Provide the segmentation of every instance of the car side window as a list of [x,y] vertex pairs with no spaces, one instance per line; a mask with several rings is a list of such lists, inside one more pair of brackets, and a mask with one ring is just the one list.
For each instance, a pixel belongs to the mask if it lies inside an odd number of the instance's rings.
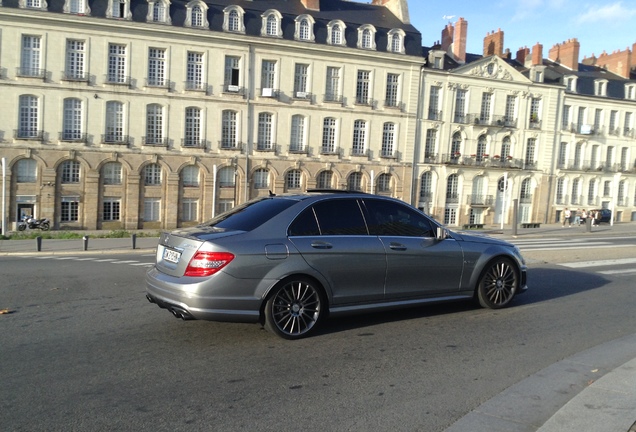
[[288,236],[316,236],[320,235],[320,232],[316,218],[312,207],[306,209],[293,221],[288,230]]
[[368,231],[358,201],[354,199],[332,199],[319,202],[313,206],[320,230],[322,235],[368,235]]
[[432,224],[424,215],[415,210],[403,205],[389,201],[372,199],[365,199],[364,203],[368,213],[368,222],[370,234],[381,236],[427,237],[434,237],[434,230]]

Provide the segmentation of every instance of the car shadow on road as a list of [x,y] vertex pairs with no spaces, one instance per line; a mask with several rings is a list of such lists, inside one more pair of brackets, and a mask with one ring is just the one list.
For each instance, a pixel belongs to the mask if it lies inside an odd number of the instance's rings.
[[[544,268],[539,272],[530,272],[528,292],[516,296],[507,308],[512,308],[550,301],[563,297],[575,295],[607,285],[609,280],[596,274],[561,268]],[[356,315],[330,318],[324,321],[313,335],[322,335],[357,329],[361,329],[384,323],[404,321],[414,319],[428,318],[441,315],[467,313],[481,308],[473,299],[453,302],[430,304],[401,309],[371,313],[363,313]]]

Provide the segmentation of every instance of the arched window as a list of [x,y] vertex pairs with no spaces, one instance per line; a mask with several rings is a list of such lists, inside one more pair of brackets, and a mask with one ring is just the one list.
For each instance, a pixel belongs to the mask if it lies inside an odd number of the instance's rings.
[[300,41],[311,42],[315,40],[313,29],[315,22],[311,15],[299,15],[295,20],[295,39]]
[[382,141],[381,156],[387,158],[391,158],[395,157],[395,143],[396,127],[394,123],[388,122],[384,124],[383,129]]
[[527,178],[522,181],[521,185],[520,194],[520,198],[523,202],[527,202],[532,196],[531,179]]
[[181,180],[183,187],[198,187],[200,184],[199,175],[201,170],[195,165],[188,165],[182,169],[181,174]]
[[501,148],[501,155],[500,155],[502,160],[506,160],[510,155],[511,149],[511,141],[509,136],[507,136],[503,138]]
[[347,189],[353,191],[362,191],[362,173],[358,172],[354,172],[349,175],[347,182]]
[[30,159],[22,159],[17,162],[16,167],[17,177],[16,179],[18,183],[32,183],[36,182],[37,178],[37,163],[34,159],[28,158]]
[[88,5],[87,0],[65,0],[63,8],[63,12],[66,13],[84,15],[90,15],[90,8]]
[[170,4],[170,0],[147,0],[149,5],[148,10],[148,14],[145,21],[149,22],[171,24],[171,18],[169,14]]
[[106,11],[106,18],[113,18],[130,20],[132,17],[130,10],[130,0],[108,0],[108,7]]
[[264,168],[259,168],[254,173],[253,180],[254,188],[259,189],[265,189],[269,188],[270,181],[269,176],[269,170]]
[[378,193],[390,193],[391,191],[391,182],[392,178],[391,174],[386,173],[380,174],[377,179],[377,188],[376,188]]
[[332,189],[333,187],[333,172],[329,170],[325,170],[320,172],[317,177],[317,183],[316,185],[318,189]]
[[375,40],[375,36],[376,30],[374,26],[367,24],[361,26],[358,30],[358,40],[357,47],[363,49],[375,49],[376,47]]
[[208,6],[200,0],[191,0],[186,6],[186,19],[184,23],[185,27],[205,28],[210,27],[207,18]]
[[404,42],[405,34],[402,29],[393,29],[388,32],[387,51],[394,53],[399,53],[403,54],[405,52],[404,47]]
[[294,169],[287,172],[285,180],[286,188],[287,190],[292,189],[300,189],[302,182],[302,173],[299,169]]
[[460,132],[456,132],[455,134],[454,132],[451,142],[451,146],[450,157],[453,159],[459,158],[461,156],[462,148],[462,137]]
[[487,146],[486,136],[482,135],[478,138],[477,148],[476,159],[479,163],[480,162],[484,160],[484,158],[488,156],[486,152]]
[[144,172],[143,176],[145,185],[160,185],[162,177],[162,170],[160,165],[156,163],[152,163],[144,166]]
[[223,10],[224,14],[224,18],[223,29],[225,31],[232,32],[245,33],[244,18],[244,10],[240,6],[232,5],[227,7]]
[[339,46],[345,45],[345,39],[344,35],[346,27],[342,21],[336,20],[328,23],[327,27],[328,35],[327,39],[329,44]]
[[76,161],[66,160],[60,167],[60,173],[61,183],[67,184],[72,183],[80,183],[80,163]]
[[236,169],[233,167],[223,167],[218,171],[217,178],[218,186],[222,188],[234,188],[236,184]]
[[454,203],[458,202],[459,197],[458,195],[459,183],[459,179],[457,174],[452,174],[447,178],[446,201],[449,202],[454,202]]
[[107,162],[102,168],[102,180],[104,185],[118,185],[122,184],[122,164],[118,162]]
[[261,34],[262,36],[277,37],[282,37],[282,33],[281,26],[282,15],[276,10],[271,9],[266,11],[261,15],[262,19],[262,25]]

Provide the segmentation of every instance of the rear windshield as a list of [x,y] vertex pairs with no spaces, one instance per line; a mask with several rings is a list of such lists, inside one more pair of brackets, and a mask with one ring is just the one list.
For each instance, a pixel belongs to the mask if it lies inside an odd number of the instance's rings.
[[213,219],[200,225],[202,227],[212,227],[227,230],[251,231],[288,208],[297,203],[297,201],[290,199],[282,199],[265,198],[257,200],[251,201],[236,207],[228,212],[224,213]]

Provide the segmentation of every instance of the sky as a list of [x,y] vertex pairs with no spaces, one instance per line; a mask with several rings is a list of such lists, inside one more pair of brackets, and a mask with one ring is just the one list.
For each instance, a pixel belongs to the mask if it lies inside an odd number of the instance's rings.
[[446,0],[440,1],[408,0],[411,23],[422,33],[422,46],[430,46],[441,39],[441,32],[447,23],[454,23],[462,16],[468,23],[467,52],[475,54],[483,54],[483,38],[490,32],[500,29],[504,32],[504,48],[509,48],[514,58],[518,49],[526,46],[531,49],[537,42],[543,44],[544,58],[553,46],[573,38],[579,39],[580,47],[580,59],[605,52],[623,51],[636,43],[636,0],[497,0],[487,1],[465,0]]

